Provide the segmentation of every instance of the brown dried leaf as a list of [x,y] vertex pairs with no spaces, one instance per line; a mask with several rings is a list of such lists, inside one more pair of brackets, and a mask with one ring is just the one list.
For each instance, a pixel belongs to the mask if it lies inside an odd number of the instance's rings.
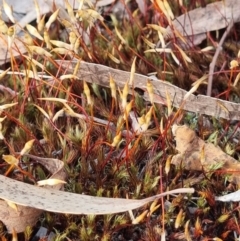
[[197,8],[182,15],[176,19],[172,22],[172,26],[169,26],[166,33],[164,33],[164,38],[173,37],[174,35],[174,31],[178,32],[183,36],[194,36],[193,42],[195,46],[203,41],[202,40],[206,38],[206,32],[217,30],[227,27],[231,20],[235,23],[240,21],[240,14],[238,6],[239,6],[239,0],[226,0],[224,1],[219,1],[209,4],[204,8]]
[[[236,160],[221,150],[221,148],[211,143],[205,143],[203,140],[196,136],[195,132],[186,125],[180,126],[174,125],[172,129],[173,135],[175,136],[176,144],[176,148],[180,153],[172,157],[172,163],[175,165],[183,165],[185,169],[194,170],[200,170],[204,169],[206,172],[210,170],[215,166],[221,167],[225,172],[233,173],[231,177],[232,181],[239,185],[240,183],[240,179],[238,171],[240,172],[240,163]],[[203,149],[204,151],[204,159],[203,156]]]

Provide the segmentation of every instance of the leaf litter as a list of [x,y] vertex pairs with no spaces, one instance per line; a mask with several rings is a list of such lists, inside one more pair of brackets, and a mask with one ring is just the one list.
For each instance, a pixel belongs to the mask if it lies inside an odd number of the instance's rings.
[[[123,212],[138,208],[150,202],[169,194],[180,193],[191,193],[195,190],[191,188],[178,189],[156,195],[148,198],[135,200],[128,199],[108,198],[96,197],[65,192],[57,190],[62,188],[66,177],[63,168],[63,164],[60,160],[51,158],[42,158],[26,154],[25,153],[29,151],[27,147],[21,154],[41,163],[52,173],[51,177],[42,183],[47,185],[43,188],[16,181],[7,177],[0,176],[1,187],[0,190],[0,196],[4,201],[0,202],[1,210],[6,210],[2,214],[0,211],[0,219],[4,220],[9,232],[13,232],[13,228],[18,232],[22,232],[27,225],[32,226],[36,221],[42,210],[51,211],[58,213],[85,214],[107,214]],[[213,166],[217,169],[224,169],[224,171],[232,173],[234,171],[229,180],[238,185],[239,185],[239,178],[236,172],[239,171],[239,164],[236,160],[225,153],[218,147],[210,143],[206,143],[202,140],[187,126],[177,126],[173,125],[173,130],[176,140],[176,148],[180,153],[172,157],[172,164],[183,167],[190,170],[210,172]],[[172,31],[177,35],[191,35],[196,36],[206,32],[219,29],[227,26],[226,19],[239,22],[239,13],[233,8],[237,2],[229,0],[222,2],[216,2],[215,5],[209,4],[204,8],[192,11],[187,14],[180,17],[173,21],[173,26],[167,28],[165,33],[167,37],[172,35]],[[134,115],[132,101],[128,102],[127,97],[128,93],[122,93],[122,107],[125,121],[130,117],[132,124],[133,132],[139,135],[144,134],[151,124],[150,120],[152,116],[147,120],[145,115],[139,116]],[[3,35],[6,56],[2,60],[4,64],[7,61],[12,57],[16,57],[21,55],[27,51],[25,45],[21,46],[22,41],[9,43],[7,39]],[[164,88],[164,95],[158,95],[159,98],[165,98],[169,116],[172,114],[171,103],[171,98],[173,98],[169,91]],[[214,198],[218,201],[239,201],[238,192],[231,194]],[[194,86],[190,91],[180,95],[181,102],[184,100],[191,102],[192,94],[200,86]],[[43,48],[33,46],[29,49],[37,54],[49,57],[53,56]],[[165,0],[162,10],[170,22],[174,17],[169,6]],[[186,213],[180,208],[175,223],[175,229],[181,228],[181,220]],[[186,64],[191,62],[191,58],[188,57],[178,45],[174,45],[179,51]],[[92,106],[92,101],[90,92],[85,81],[85,94],[87,98],[87,105]],[[121,134],[116,134],[111,145],[113,148],[118,147],[121,140]],[[16,22],[8,5],[4,4],[4,10],[10,20]],[[134,85],[132,81],[140,76],[134,74],[136,57],[130,74],[130,85]],[[54,52],[62,54],[69,54],[70,46],[73,51],[74,46],[69,45],[67,50],[59,49]],[[141,215],[133,219],[133,223],[137,224],[148,212],[146,209]],[[152,88],[147,94],[152,104],[156,95]],[[50,120],[50,115],[43,109],[39,105],[34,105]],[[145,80],[141,87],[149,89],[149,79],[145,76]],[[213,24],[208,26],[204,20],[210,16],[213,20]],[[170,49],[170,52],[176,64],[180,65],[178,58]],[[33,29],[28,30],[31,34],[37,36],[42,39],[41,35]],[[72,116],[85,119],[76,113],[69,106]],[[116,27],[116,31],[124,44],[127,44],[118,29]],[[9,164],[15,164],[19,161],[12,156]],[[185,237],[191,239],[187,232],[188,221],[185,227]],[[139,7],[144,15],[143,3],[138,1]],[[203,21],[195,22],[204,11]],[[231,119],[233,117],[226,112],[222,117]],[[52,14],[52,18],[56,20],[59,10]],[[116,87],[113,87],[112,94],[116,100]],[[62,80],[73,77],[69,75],[63,75]],[[108,54],[115,62],[120,61],[112,55]],[[52,21],[51,16],[46,26],[49,28]],[[174,95],[180,91],[173,86],[168,85],[174,88]],[[184,26],[184,33],[177,24],[177,23]],[[209,96],[207,100],[213,100],[216,105],[217,101]],[[37,77],[36,73],[31,72],[31,77]],[[62,109],[59,116],[63,116],[65,111]],[[194,45],[199,44],[200,40],[195,40]],[[54,123],[59,118],[54,115]],[[226,106],[230,109],[227,102],[221,106]],[[53,184],[57,184],[50,187],[46,184]],[[166,52],[166,50],[159,49],[160,52]],[[110,68],[110,74],[115,73]],[[81,77],[74,73],[77,79]],[[119,82],[117,77],[117,84],[122,87]],[[103,1],[103,5],[110,2]],[[101,68],[98,64],[99,72],[101,72]],[[9,159],[9,155],[2,158]],[[219,18],[219,14],[224,17],[226,18]],[[165,172],[169,173],[170,167]],[[103,18],[97,18],[102,22]],[[191,25],[186,19],[190,19]],[[17,51],[13,51],[15,45]],[[50,44],[46,47],[51,49]],[[14,219],[19,221],[13,223]],[[92,75],[99,75],[92,72]],[[117,138],[116,144],[113,142]],[[15,219],[17,215],[19,219]],[[199,227],[196,223],[195,227]],[[8,51],[11,46],[11,51]],[[79,74],[84,74],[84,71]]]

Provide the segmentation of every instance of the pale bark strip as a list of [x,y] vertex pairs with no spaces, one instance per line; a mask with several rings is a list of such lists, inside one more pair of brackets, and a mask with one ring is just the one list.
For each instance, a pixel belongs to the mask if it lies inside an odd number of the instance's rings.
[[[223,118],[233,120],[240,120],[240,104],[222,100],[215,98],[207,96],[201,95],[196,96],[192,94],[185,101],[183,106],[183,101],[184,97],[188,92],[165,81],[161,80],[151,80],[154,87],[154,91],[155,95],[154,102],[157,103],[163,104],[167,103],[166,98],[166,89],[170,98],[172,105],[177,108],[181,107],[185,110],[199,114],[204,114],[218,118]],[[115,81],[117,85],[121,88],[123,88],[126,82],[130,77],[130,72],[120,70],[111,68],[103,65],[84,62],[81,62],[80,67],[78,71],[78,77],[82,80],[75,80],[78,81],[84,80],[91,83],[96,83],[102,86],[109,87],[109,74],[111,74]],[[150,78],[147,76],[136,74],[134,76],[134,87],[137,87],[145,91],[144,98],[146,101],[150,101],[146,90],[147,82]],[[75,67],[77,62],[75,61],[57,61],[59,65],[66,68],[68,72],[73,73]]]

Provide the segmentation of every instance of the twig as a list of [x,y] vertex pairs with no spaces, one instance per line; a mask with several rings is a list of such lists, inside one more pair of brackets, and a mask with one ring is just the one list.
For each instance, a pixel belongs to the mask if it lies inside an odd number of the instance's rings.
[[225,40],[228,34],[233,26],[234,23],[232,19],[228,26],[221,39],[218,45],[215,53],[211,63],[210,62],[209,71],[208,83],[207,92],[207,96],[211,96],[212,90],[213,75],[215,66],[216,64],[217,59],[222,48],[223,43]]

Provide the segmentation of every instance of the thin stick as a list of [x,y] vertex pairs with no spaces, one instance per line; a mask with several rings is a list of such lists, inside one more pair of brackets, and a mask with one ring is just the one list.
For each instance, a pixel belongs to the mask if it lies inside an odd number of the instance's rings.
[[218,45],[215,53],[211,63],[210,62],[209,71],[208,83],[207,92],[207,96],[211,96],[212,90],[214,68],[215,68],[216,62],[220,52],[222,49],[223,42],[224,42],[228,34],[233,26],[234,23],[232,19],[228,26],[221,39]]

